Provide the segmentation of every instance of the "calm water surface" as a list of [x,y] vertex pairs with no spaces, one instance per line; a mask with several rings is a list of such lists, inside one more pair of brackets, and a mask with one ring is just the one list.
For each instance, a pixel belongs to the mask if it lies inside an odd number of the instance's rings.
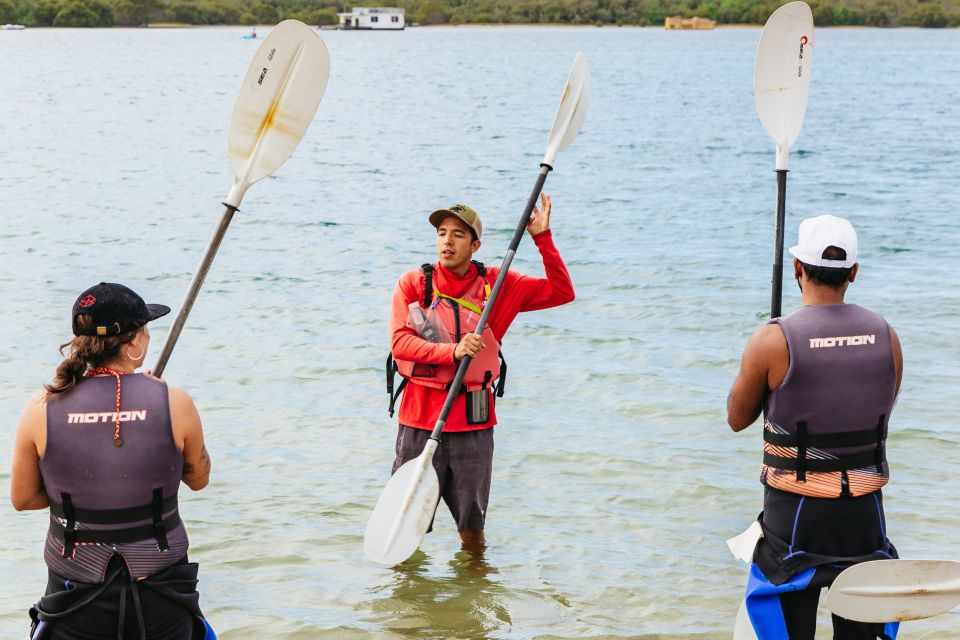
[[[725,425],[725,399],[744,341],[768,311],[775,192],[773,148],[753,113],[752,72],[758,29],[669,34],[659,29],[449,28],[382,34],[325,32],[333,73],[315,122],[288,164],[248,193],[167,370],[167,379],[193,393],[203,416],[215,474],[208,490],[182,496],[182,509],[201,568],[202,604],[223,638],[728,638],[747,571],[729,556],[723,541],[742,530],[760,511],[758,428],[734,436]],[[98,280],[123,280],[152,300],[178,306],[232,181],[226,157],[226,128],[240,80],[255,46],[240,29],[118,30],[0,32],[0,194],[3,204],[0,482],[7,483],[14,424],[25,397],[53,374],[75,294]],[[960,33],[951,31],[819,29],[809,111],[790,164],[787,237],[794,238],[800,218],[825,212],[848,216],[861,232],[861,273],[848,298],[884,313],[902,336],[906,376],[888,444],[894,479],[886,492],[890,535],[904,557],[956,559],[960,522],[954,495],[960,462],[957,246]],[[462,554],[444,506],[420,553],[398,571],[371,566],[361,555],[362,528],[389,471],[395,427],[386,412],[381,366],[387,350],[387,309],[397,275],[433,257],[428,211],[459,200],[476,207],[488,228],[479,258],[498,264],[535,175],[566,73],[577,49],[592,64],[593,98],[582,135],[560,157],[546,187],[555,199],[554,234],[579,296],[571,306],[520,317],[505,340],[511,382],[501,406],[488,534],[492,545],[482,560]],[[42,593],[44,512],[18,513],[0,504],[0,637],[22,637],[26,608]],[[956,638],[960,613],[904,625],[902,638]],[[542,273],[532,242],[525,240],[515,265],[524,272]],[[788,281],[783,308],[795,308],[800,295]],[[155,322],[154,354],[172,321]]]

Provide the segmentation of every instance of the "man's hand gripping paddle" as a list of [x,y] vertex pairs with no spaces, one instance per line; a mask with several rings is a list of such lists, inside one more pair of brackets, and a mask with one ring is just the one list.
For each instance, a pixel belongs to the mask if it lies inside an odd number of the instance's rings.
[[[442,430],[471,361],[469,356],[461,360],[432,433],[421,455],[401,466],[388,482],[381,494],[367,524],[364,540],[364,553],[374,563],[390,566],[403,562],[417,549],[431,522],[439,500],[439,482],[432,464],[433,455],[439,444]],[[589,70],[585,57],[578,53],[571,68],[560,104],[556,113],[539,175],[503,261],[496,281],[475,329],[476,335],[481,335],[483,331],[548,174],[558,152],[568,146],[578,134],[584,120],[589,99]]]
[[275,26],[259,47],[244,78],[231,119],[228,140],[228,151],[235,179],[224,203],[226,209],[197,269],[153,372],[158,378],[162,374],[227,229],[247,189],[255,182],[274,173],[290,156],[309,127],[326,87],[329,76],[330,64],[327,48],[314,30],[295,20],[286,20]]
[[775,318],[781,315],[786,178],[789,152],[801,129],[806,111],[812,66],[813,46],[813,18],[811,8],[804,2],[798,1],[783,5],[770,16],[762,31],[757,51],[755,69],[755,96],[756,110],[765,130],[776,144],[777,208],[775,249],[772,282],[771,317]]

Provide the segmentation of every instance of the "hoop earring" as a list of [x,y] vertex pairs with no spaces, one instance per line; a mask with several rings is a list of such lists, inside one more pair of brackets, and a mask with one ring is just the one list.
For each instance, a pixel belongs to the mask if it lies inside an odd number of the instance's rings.
[[144,354],[144,350],[142,346],[139,354],[135,357],[131,357],[129,354],[129,349],[125,350],[125,354],[130,360],[135,362],[143,358]]

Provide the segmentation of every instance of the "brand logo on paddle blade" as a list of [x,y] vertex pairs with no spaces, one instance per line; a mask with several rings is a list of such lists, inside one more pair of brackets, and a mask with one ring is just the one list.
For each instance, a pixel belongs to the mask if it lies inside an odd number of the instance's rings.
[[808,42],[808,37],[804,34],[800,39],[800,45],[799,54],[798,58],[800,62],[798,64],[798,78],[802,77],[803,71],[803,66],[802,61],[803,59],[804,47]]
[[78,303],[81,308],[88,308],[96,303],[96,298],[92,295],[87,295]]
[[264,79],[266,74],[267,74],[268,70],[267,68],[263,68],[258,80],[258,85],[262,85]]
[[268,61],[272,61],[273,58],[275,54],[276,50],[274,47],[270,52],[267,57]]
[[823,348],[830,348],[846,346],[856,346],[871,345],[875,344],[875,334],[868,335],[848,336],[817,338],[813,338],[809,339],[810,349]]

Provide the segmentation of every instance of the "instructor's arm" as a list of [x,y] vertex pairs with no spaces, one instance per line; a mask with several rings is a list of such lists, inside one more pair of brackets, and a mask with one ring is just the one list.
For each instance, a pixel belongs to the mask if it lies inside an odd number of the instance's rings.
[[169,392],[170,413],[173,431],[177,446],[183,453],[184,462],[181,480],[191,489],[195,491],[201,490],[208,485],[211,468],[211,461],[205,446],[201,420],[192,398],[183,390],[170,387]]
[[728,423],[733,431],[738,432],[750,426],[760,415],[764,398],[771,391],[779,387],[785,377],[789,364],[789,355],[786,340],[780,327],[774,323],[760,327],[751,337],[744,348],[740,369],[731,389],[727,402]]
[[11,470],[10,493],[11,505],[18,511],[44,509],[50,504],[44,488],[39,465],[41,456],[46,444],[46,408],[41,391],[29,399],[20,417],[16,432]]
[[[571,302],[576,298],[571,277],[554,243],[550,226],[552,208],[550,196],[542,192],[540,208],[535,207],[527,228],[542,256],[545,275],[544,279],[517,274],[511,271],[509,286],[511,291],[504,307],[502,319],[508,327],[516,313],[552,308]],[[502,313],[498,309],[497,316]],[[498,300],[497,305],[502,305]]]

